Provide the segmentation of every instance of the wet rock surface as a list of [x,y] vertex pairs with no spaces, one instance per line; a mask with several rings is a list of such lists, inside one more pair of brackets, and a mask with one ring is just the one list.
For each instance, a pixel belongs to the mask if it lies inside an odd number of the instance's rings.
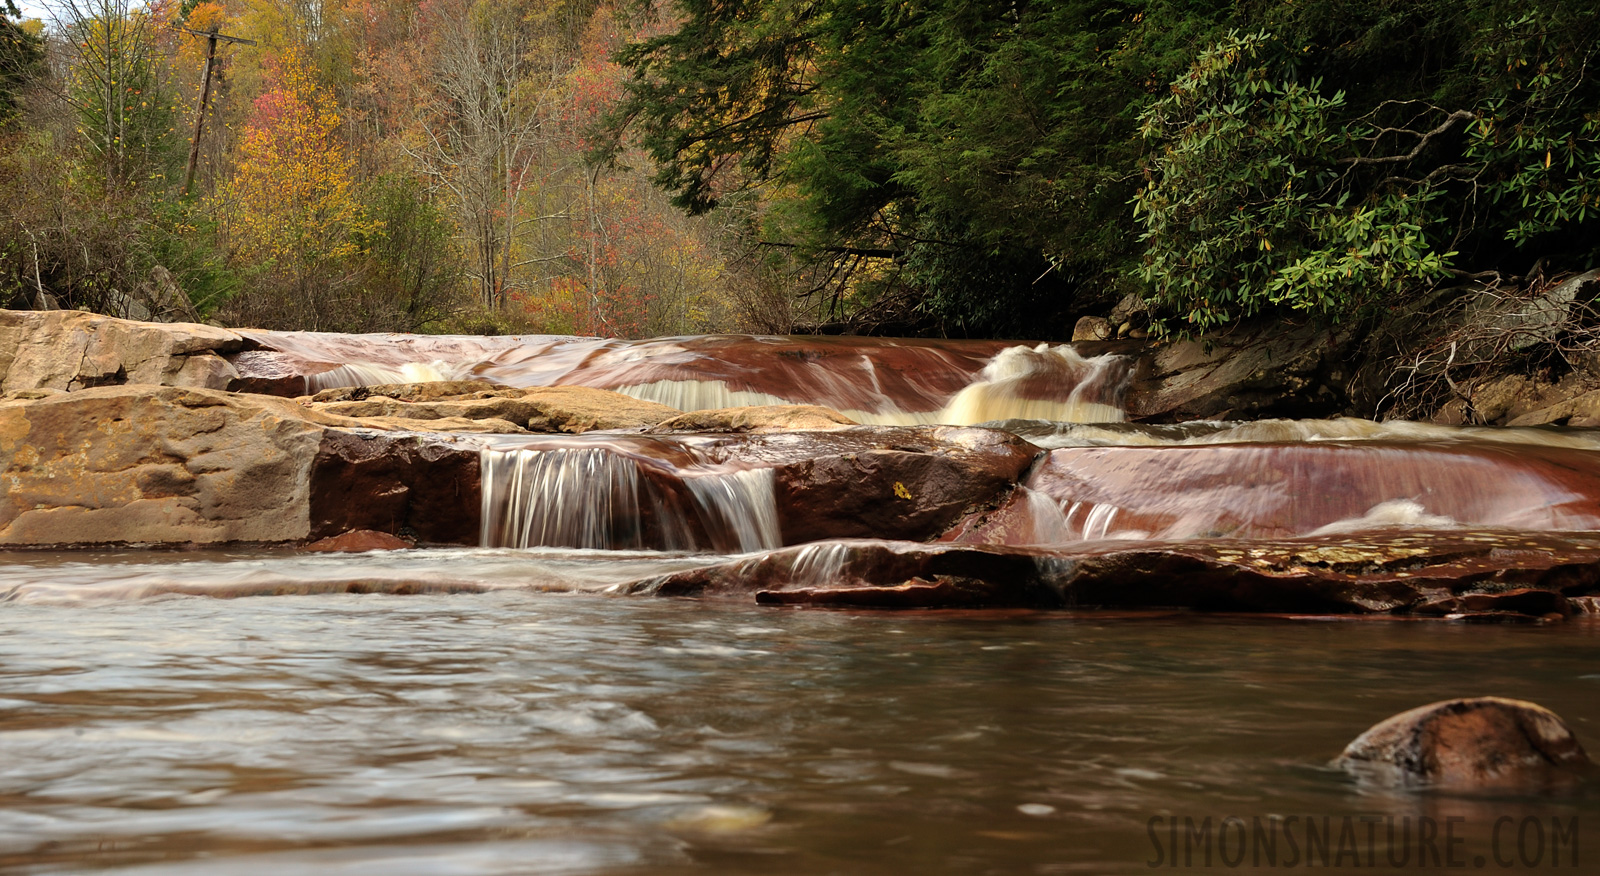
[[1364,781],[1389,786],[1436,786],[1456,790],[1528,790],[1576,784],[1592,769],[1588,756],[1569,728],[1557,715],[1534,703],[1495,696],[1444,701],[1409,710],[1378,723],[1349,744],[1335,763]]
[[414,547],[414,543],[389,533],[370,530],[354,530],[334,536],[323,538],[306,545],[303,549],[308,552],[323,553],[364,552],[379,550],[399,550]]
[[321,437],[309,475],[308,537],[321,538],[355,530],[368,530],[401,535],[422,543],[471,545],[478,542],[480,526],[479,455],[475,447],[441,442],[427,435],[380,434],[328,429]]
[[[575,374],[606,374],[618,385],[659,375],[703,378],[718,343],[729,345],[723,375],[784,363],[769,375],[745,376],[722,388],[754,392],[761,381],[856,375],[912,399],[953,392],[981,372],[1011,400],[1040,400],[1063,387],[1126,368],[1126,360],[1088,361],[1063,349],[1014,347],[982,365],[1001,345],[842,339],[709,338],[630,342],[564,338],[386,338],[231,332],[57,312],[0,317],[6,392],[0,403],[0,461],[8,489],[0,502],[0,543],[18,545],[297,543],[366,530],[422,544],[478,545],[483,537],[483,466],[499,452],[571,452],[577,477],[592,487],[601,468],[626,475],[581,495],[596,511],[597,547],[741,550],[793,545],[638,584],[639,592],[733,596],[774,604],[1179,609],[1541,622],[1592,612],[1600,602],[1600,537],[1561,531],[1600,530],[1600,464],[1580,434],[1442,441],[1433,433],[1404,442],[1366,441],[1378,424],[1295,423],[1112,425],[1038,431],[1039,441],[1116,444],[1041,448],[1006,430],[976,427],[855,425],[837,410],[812,405],[759,405],[688,413],[605,389],[557,384]],[[1334,339],[1287,332],[1266,360],[1176,344],[1149,348],[1130,405],[1151,419],[1262,413],[1323,398]],[[366,349],[391,365],[432,362],[442,380],[335,387],[299,400],[161,384],[235,382],[215,364],[276,355],[278,364],[316,361],[349,380],[373,374],[336,361]],[[1272,371],[1300,382],[1276,409],[1260,396]],[[500,367],[553,384],[515,389],[485,377]],[[765,529],[754,541],[726,515],[760,512]],[[303,393],[310,372],[288,370],[269,378]],[[821,396],[864,404],[860,387],[834,386]],[[747,502],[736,512],[707,509],[719,496]],[[1126,342],[1105,342],[1096,352],[1138,352]],[[452,355],[478,362],[470,368],[445,367]],[[522,499],[551,503],[526,483]]]
[[1435,528],[1452,526],[1555,530],[1600,530],[1600,467],[1592,450],[1532,445],[1490,444],[1450,446],[1305,441],[1277,443],[1072,447],[1053,450],[1030,471],[1021,490],[992,514],[966,521],[952,540],[981,543],[1032,544],[1104,538],[1275,538],[1396,526]]
[[988,429],[940,427],[919,428],[857,427],[833,431],[750,437],[735,449],[741,459],[765,460],[775,468],[775,491],[779,522],[785,543],[792,544],[827,538],[866,537],[921,540],[934,538],[964,517],[1003,502],[1039,452],[1036,447],[1009,433]]
[[629,592],[745,598],[771,604],[999,607],[1021,606],[1092,609],[1182,609],[1287,614],[1384,614],[1400,616],[1468,618],[1484,613],[1534,620],[1563,617],[1580,610],[1573,599],[1600,592],[1600,536],[1464,532],[1445,534],[1369,534],[1358,539],[1295,539],[1267,542],[1095,543],[1072,549],[870,541],[839,541],[805,545],[635,583]]

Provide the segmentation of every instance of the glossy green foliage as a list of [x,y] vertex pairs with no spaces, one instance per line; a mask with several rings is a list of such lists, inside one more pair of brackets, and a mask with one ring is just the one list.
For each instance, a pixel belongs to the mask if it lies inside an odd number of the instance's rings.
[[1600,251],[1600,15],[1563,0],[1094,0],[874,3],[858,0],[685,0],[680,29],[625,51],[630,93],[609,124],[613,139],[631,130],[663,169],[658,179],[690,210],[709,210],[730,193],[754,191],[767,206],[765,235],[825,259],[845,246],[890,252],[931,332],[1012,334],[1022,308],[1059,333],[1057,317],[1130,289],[1144,292],[1167,325],[1202,328],[1277,309],[1352,321],[1426,290],[1454,271],[1521,273],[1542,257],[1548,268],[1585,269]]
[[24,85],[39,74],[44,55],[42,42],[10,17],[18,15],[15,6],[0,3],[0,128],[15,119],[20,107],[20,93]]
[[1142,131],[1153,149],[1147,165],[1148,183],[1132,201],[1146,251],[1138,272],[1160,313],[1174,315],[1184,324],[1204,329],[1278,306],[1334,317],[1355,311],[1383,295],[1394,294],[1445,275],[1450,254],[1439,252],[1422,230],[1434,220],[1428,208],[1438,192],[1426,187],[1395,187],[1362,195],[1351,173],[1357,164],[1344,156],[1371,134],[1365,125],[1340,125],[1348,107],[1343,91],[1328,92],[1318,78],[1299,83],[1279,77],[1260,59],[1269,35],[1232,33],[1202,54],[1190,71],[1175,81],[1169,95],[1145,111]]

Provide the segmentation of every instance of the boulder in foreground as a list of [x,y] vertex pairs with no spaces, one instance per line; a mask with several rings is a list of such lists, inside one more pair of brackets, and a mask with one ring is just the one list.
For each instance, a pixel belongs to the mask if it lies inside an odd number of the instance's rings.
[[1549,710],[1530,702],[1494,697],[1442,701],[1400,713],[1377,724],[1350,743],[1335,764],[1366,780],[1392,786],[1436,786],[1457,789],[1532,789],[1577,783],[1591,765],[1586,753],[1563,720]]

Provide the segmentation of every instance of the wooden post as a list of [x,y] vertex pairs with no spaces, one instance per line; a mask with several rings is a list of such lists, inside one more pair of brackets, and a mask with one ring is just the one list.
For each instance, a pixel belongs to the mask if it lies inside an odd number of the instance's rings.
[[196,115],[193,136],[186,166],[183,195],[187,196],[191,189],[197,163],[205,115],[208,106],[217,41],[217,34],[213,31],[208,37],[200,100]]
[[206,112],[208,107],[214,65],[218,40],[253,46],[257,44],[252,40],[220,34],[214,29],[208,32],[201,32],[173,25],[173,29],[197,36],[207,37],[207,47],[200,100],[196,115],[193,135],[185,172],[183,195],[187,196],[190,192],[195,174]]

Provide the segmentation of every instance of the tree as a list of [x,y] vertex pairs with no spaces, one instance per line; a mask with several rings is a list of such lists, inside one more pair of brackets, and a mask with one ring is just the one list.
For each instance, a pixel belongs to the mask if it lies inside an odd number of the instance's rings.
[[348,263],[359,251],[359,237],[373,230],[355,195],[349,158],[339,137],[340,117],[327,92],[314,80],[303,53],[292,47],[282,50],[270,67],[270,88],[258,98],[238,149],[238,165],[215,202],[237,259],[257,267],[268,281],[267,297],[301,323],[298,328],[318,328],[339,317],[336,294],[356,281]]
[[564,3],[538,10],[521,0],[431,0],[422,7],[425,61],[429,85],[406,150],[418,169],[455,209],[467,243],[469,275],[477,284],[482,306],[497,310],[517,283],[515,274],[528,263],[518,258],[518,242],[539,222],[565,218],[564,212],[527,212],[525,200],[535,191],[541,163],[572,161],[548,148],[546,122],[560,72],[569,64],[572,30],[581,15]]
[[12,0],[3,0],[0,4],[0,129],[13,121],[20,110],[20,94],[24,86],[38,75],[44,55],[42,42],[36,34],[29,33],[19,22],[13,20],[20,15]]
[[[1137,114],[1157,86],[1183,65],[1191,40],[1214,29],[1232,10],[1227,2],[935,2],[891,5],[855,0],[705,2],[683,3],[681,28],[631,46],[619,57],[631,74],[628,96],[606,122],[610,153],[634,136],[661,169],[656,178],[689,211],[706,211],[736,194],[759,189],[772,205],[763,223],[767,243],[795,250],[824,272],[814,291],[838,303],[842,317],[891,304],[899,308],[898,325],[957,334],[1037,333],[1041,322],[1061,324],[1077,296],[1106,299],[1123,285],[1121,268],[1135,247],[1123,231],[1138,161]],[[989,280],[1006,284],[1000,296]]]
[[151,180],[165,181],[176,160],[174,132],[175,113],[170,72],[156,38],[157,23],[148,8],[131,0],[64,0],[56,6],[57,24],[67,51],[69,68],[64,96],[77,115],[79,133],[95,157],[108,183],[123,185]]
[[1354,321],[1422,299],[1439,280],[1453,274],[1483,279],[1524,272],[1542,260],[1549,269],[1591,267],[1600,256],[1600,88],[1587,70],[1600,58],[1600,27],[1559,2],[1478,0],[1449,4],[1315,3],[1264,18],[1282,31],[1230,35],[1209,48],[1142,117],[1150,154],[1135,208],[1145,246],[1144,263],[1137,271],[1162,315],[1199,329],[1271,309],[1292,309],[1333,321]]

